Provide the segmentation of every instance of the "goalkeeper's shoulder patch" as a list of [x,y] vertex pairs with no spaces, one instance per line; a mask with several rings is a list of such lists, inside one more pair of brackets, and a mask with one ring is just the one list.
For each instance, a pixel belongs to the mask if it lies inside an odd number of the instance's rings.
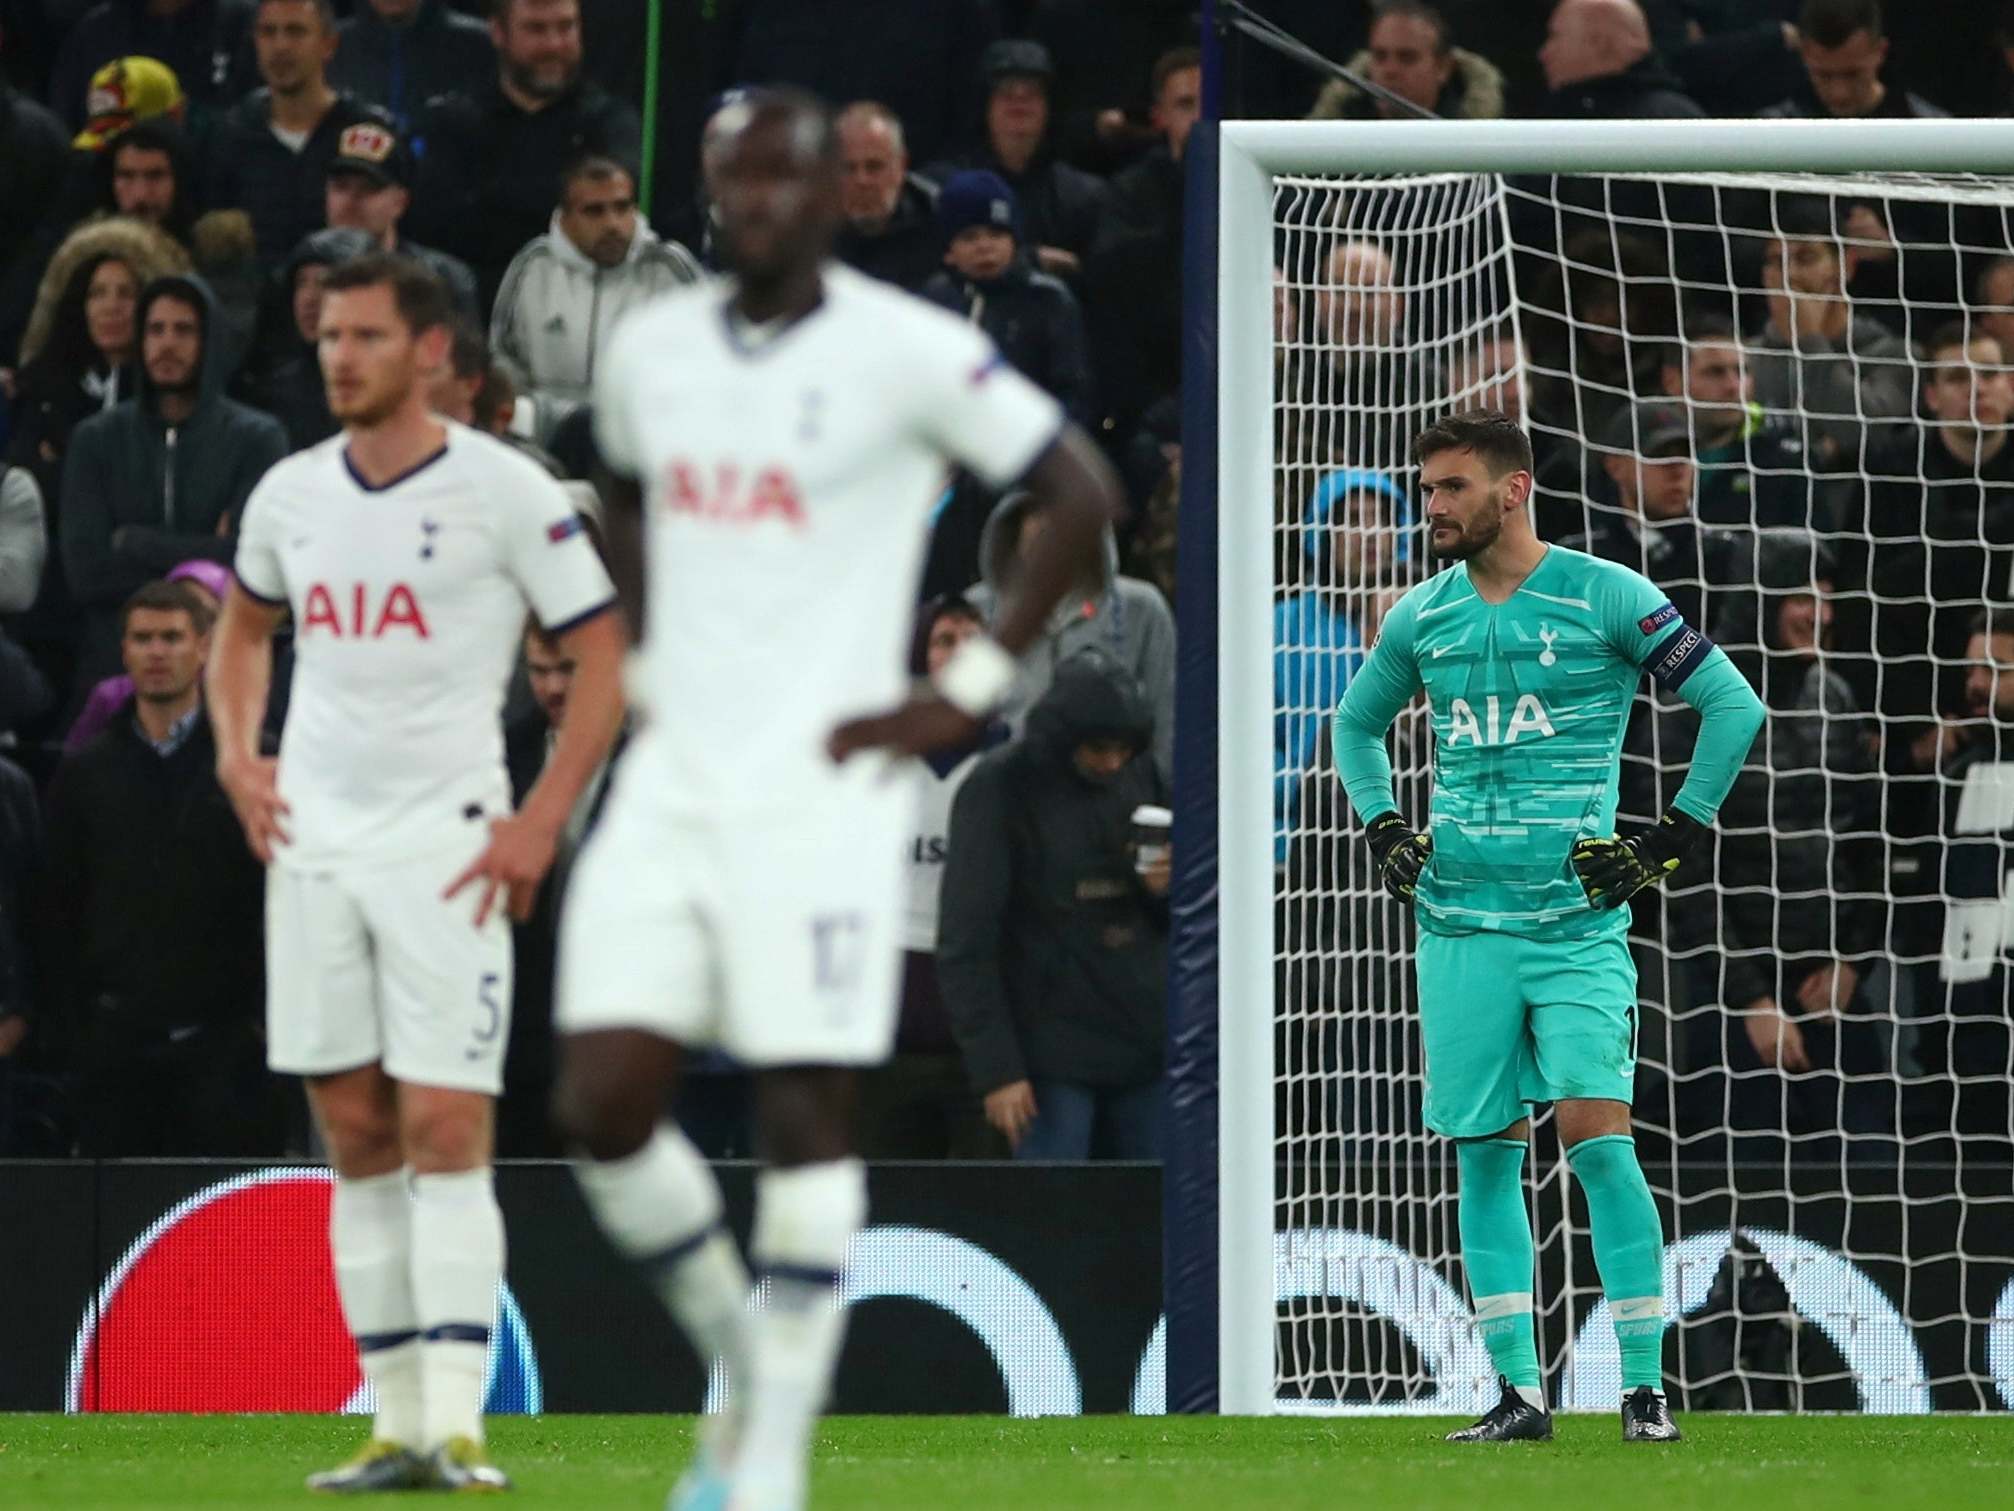
[[1713,651],[1714,645],[1705,635],[1680,621],[1680,628],[1653,651],[1646,668],[1657,683],[1668,690],[1675,691],[1681,687]]

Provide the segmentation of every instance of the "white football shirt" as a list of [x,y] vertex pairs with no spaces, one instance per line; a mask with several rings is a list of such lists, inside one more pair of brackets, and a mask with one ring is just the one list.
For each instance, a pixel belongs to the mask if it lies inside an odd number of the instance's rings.
[[944,311],[839,265],[826,265],[820,306],[751,347],[729,322],[730,281],[715,278],[646,304],[619,326],[598,367],[595,404],[598,443],[610,467],[638,478],[645,491],[648,594],[641,676],[631,681],[651,725],[635,752],[658,762],[657,806],[707,816],[798,806],[859,792],[865,761],[844,781],[824,751],[835,725],[899,702],[930,515],[958,463],[997,487],[1016,481],[1060,433],[1064,415],[1055,401],[1010,367],[984,335]]
[[255,487],[244,510],[235,567],[242,588],[263,601],[292,608],[295,670],[279,758],[278,788],[290,808],[291,844],[276,849],[277,862],[303,870],[393,861],[441,848],[511,809],[500,720],[506,685],[521,643],[528,604],[546,629],[563,632],[611,606],[614,593],[568,496],[542,469],[492,437],[449,423],[444,449],[381,488],[368,487],[352,469],[342,435],[282,460]]

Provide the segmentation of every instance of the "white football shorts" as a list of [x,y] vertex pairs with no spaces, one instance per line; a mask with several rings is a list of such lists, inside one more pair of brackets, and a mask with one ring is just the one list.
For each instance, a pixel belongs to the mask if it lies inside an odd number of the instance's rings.
[[440,893],[479,853],[488,833],[418,859],[324,872],[269,868],[266,893],[268,1061],[274,1071],[305,1075],[331,1074],[376,1062],[398,1082],[499,1094],[509,1033],[513,975],[511,935],[502,895],[482,929],[474,925],[480,882],[445,901]]
[[747,1066],[872,1065],[886,1061],[892,1049],[898,1008],[904,810],[900,796],[807,803],[749,819],[673,817],[652,803],[645,764],[631,760],[620,775],[600,824],[583,849],[569,881],[560,935],[555,1025],[561,1034],[634,1027],[693,1048],[718,1048]]

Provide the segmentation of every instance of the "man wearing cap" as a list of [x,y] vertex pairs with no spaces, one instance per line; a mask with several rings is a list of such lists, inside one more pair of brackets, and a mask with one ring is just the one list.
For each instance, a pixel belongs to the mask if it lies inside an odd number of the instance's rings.
[[1701,525],[1694,514],[1693,497],[1696,476],[1691,432],[1683,409],[1665,403],[1643,403],[1621,411],[1593,451],[1610,488],[1594,487],[1588,504],[1587,529],[1564,537],[1559,544],[1613,561],[1640,572],[1665,591],[1686,624],[1708,627],[1726,644],[1722,619],[1733,609],[1753,610],[1752,548],[1745,533]]
[[582,76],[583,44],[579,0],[492,0],[490,30],[498,62],[491,76],[469,93],[451,93],[428,103],[413,136],[419,174],[413,210],[415,234],[462,257],[474,269],[484,301],[492,299],[513,256],[548,225],[561,175],[568,165],[587,155],[609,156],[634,171],[641,161],[641,122],[635,107]]
[[496,54],[487,27],[475,17],[453,9],[443,0],[364,0],[340,26],[338,46],[330,71],[331,84],[387,111],[402,129],[409,129],[423,104],[437,95],[477,90],[496,70]]
[[1063,278],[1076,277],[1095,237],[1107,194],[1101,179],[1055,159],[1052,149],[1051,96],[1056,71],[1047,49],[1037,41],[1009,39],[992,43],[982,57],[982,75],[987,98],[980,141],[925,172],[940,184],[961,169],[983,169],[997,174],[1013,191],[1019,208],[1022,237],[1039,270]]
[[1018,370],[1056,397],[1076,423],[1089,426],[1095,419],[1095,401],[1087,339],[1075,297],[1058,279],[1032,269],[1020,250],[1016,195],[997,174],[977,170],[954,173],[944,185],[937,203],[937,226],[946,243],[945,268],[925,285],[922,295],[986,331],[1006,359]]
[[243,95],[251,83],[242,66],[251,30],[253,0],[101,0],[82,15],[65,35],[50,75],[48,103],[73,130],[85,128],[87,117],[99,116],[109,64],[127,64],[122,84],[133,120],[157,113],[144,107],[139,96],[156,85],[139,81],[131,65],[143,58],[176,83],[177,99],[185,93],[203,116],[224,111]]
[[366,233],[378,248],[420,260],[444,282],[459,311],[472,318],[478,314],[478,290],[474,273],[461,258],[405,239],[400,226],[412,202],[413,165],[409,149],[400,134],[384,120],[373,118],[343,129],[327,171],[324,200],[326,224],[330,229],[353,229]]
[[511,263],[498,293],[490,329],[491,347],[527,380],[536,406],[537,438],[545,442],[565,417],[590,399],[598,352],[621,318],[644,302],[702,277],[698,263],[681,245],[662,241],[637,213],[634,182],[626,167],[606,157],[588,157],[571,166],[562,181],[560,202],[547,233],[527,244]]
[[325,73],[337,40],[329,0],[258,0],[254,37],[258,66],[266,85],[250,94],[227,118],[214,153],[209,202],[240,206],[251,216],[261,266],[275,268],[324,218],[323,179],[345,130],[378,117],[367,106],[330,88]]

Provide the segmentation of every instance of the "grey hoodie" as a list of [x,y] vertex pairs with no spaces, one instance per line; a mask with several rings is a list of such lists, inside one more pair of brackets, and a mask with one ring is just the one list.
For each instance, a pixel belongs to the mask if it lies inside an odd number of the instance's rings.
[[505,273],[491,320],[491,348],[523,375],[538,402],[537,439],[546,445],[562,420],[592,396],[596,354],[622,317],[655,297],[703,277],[697,261],[678,243],[661,241],[640,216],[624,261],[611,268],[602,267],[577,248],[562,229],[557,210],[547,231],[520,250]]
[[154,280],[142,292],[135,320],[142,329],[153,302],[170,294],[196,303],[205,325],[198,404],[180,425],[165,425],[144,371],[138,376],[136,397],[82,423],[73,434],[63,478],[60,544],[70,589],[88,618],[78,671],[85,685],[119,670],[118,619],[122,604],[137,588],[191,557],[230,562],[241,509],[255,484],[287,451],[287,437],[278,420],[222,396],[223,363],[216,352],[214,300],[205,282],[191,275],[172,275]]
[[[1175,661],[1175,628],[1172,612],[1159,590],[1145,581],[1119,575],[1117,543],[1109,527],[1103,534],[1096,584],[1066,594],[1023,659],[1016,687],[1000,715],[1020,735],[1030,711],[1047,690],[1058,664],[1086,646],[1100,649],[1138,680],[1153,719],[1153,754],[1163,780],[1171,782]],[[964,595],[992,623],[1012,568],[1021,522],[1034,496],[1018,490],[1003,497],[988,518],[979,544],[982,581]]]

